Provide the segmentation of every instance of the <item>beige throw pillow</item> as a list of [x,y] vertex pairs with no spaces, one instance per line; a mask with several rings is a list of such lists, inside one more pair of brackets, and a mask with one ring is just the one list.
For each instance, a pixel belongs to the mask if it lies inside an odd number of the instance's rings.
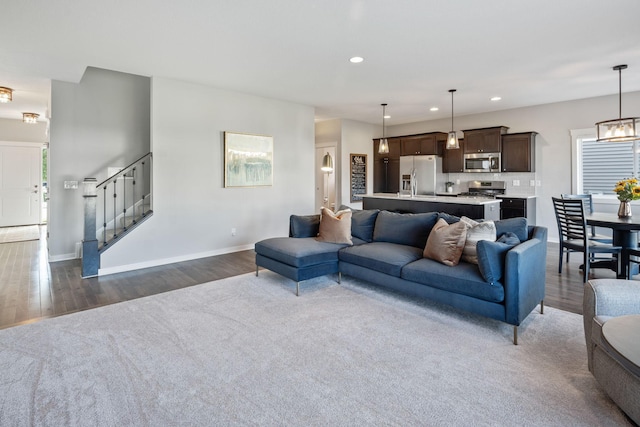
[[483,240],[495,241],[497,237],[495,223],[491,221],[478,222],[465,216],[463,216],[460,221],[465,223],[467,226],[467,232],[466,239],[461,258],[464,261],[478,265],[477,246],[478,241]]
[[351,225],[352,211],[348,209],[339,211],[334,213],[328,208],[322,207],[320,217],[319,232],[316,240],[323,242],[345,244],[353,245],[351,238]]
[[458,222],[450,225],[441,217],[436,224],[429,235],[423,254],[423,256],[440,262],[449,266],[454,266],[458,264],[465,243],[467,226],[464,222]]

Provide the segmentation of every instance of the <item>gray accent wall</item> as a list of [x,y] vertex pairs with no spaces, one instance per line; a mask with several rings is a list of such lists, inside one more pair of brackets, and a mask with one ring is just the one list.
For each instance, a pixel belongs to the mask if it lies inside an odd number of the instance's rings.
[[[50,128],[49,169],[49,238],[48,243],[50,260],[54,261],[72,258],[77,256],[76,245],[81,242],[83,234],[83,215],[82,182],[85,177],[95,177],[99,182],[107,178],[107,168],[111,166],[122,167],[150,151],[150,79],[146,77],[89,67],[78,84],[52,80],[52,104]],[[76,190],[64,189],[64,181],[78,181],[80,187]]]
[[[312,214],[314,209],[314,109],[308,106],[163,78],[153,77],[152,82],[152,149],[154,157],[153,184],[153,216],[103,254],[100,274],[104,274],[192,259],[251,248],[260,239],[288,235],[289,215],[294,214]],[[224,188],[224,135],[225,131],[273,136],[274,143],[274,173],[273,186],[252,188]],[[232,237],[231,228],[237,231]]]

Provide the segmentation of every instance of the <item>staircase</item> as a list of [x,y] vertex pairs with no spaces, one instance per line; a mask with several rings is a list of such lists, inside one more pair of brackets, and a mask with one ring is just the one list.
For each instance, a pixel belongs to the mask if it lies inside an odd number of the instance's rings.
[[97,276],[100,265],[100,255],[109,249],[153,214],[152,205],[151,180],[152,172],[152,153],[148,153],[129,165],[113,174],[99,184],[95,178],[86,178],[83,183],[84,187],[84,237],[82,245],[82,278]]

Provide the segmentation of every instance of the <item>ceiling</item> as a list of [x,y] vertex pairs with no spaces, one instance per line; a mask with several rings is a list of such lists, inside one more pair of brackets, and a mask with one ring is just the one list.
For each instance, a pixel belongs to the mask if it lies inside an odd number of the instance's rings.
[[[630,65],[622,74],[623,92],[640,91],[640,0],[534,0],[527,2],[508,0],[457,0],[453,1],[419,0],[196,0],[181,2],[173,0],[100,1],[94,0],[3,1],[3,24],[0,28],[0,85],[15,88],[14,102],[0,105],[0,117],[21,119],[21,111],[32,111],[48,117],[50,80],[78,82],[87,66],[149,76],[160,76],[314,106],[317,120],[341,118],[381,124],[381,103],[387,102],[388,125],[451,117],[450,89],[455,87],[455,116],[606,95],[618,94],[618,75],[611,68],[619,63]],[[623,95],[623,116],[640,115],[640,105],[625,105]],[[617,108],[603,112],[603,119],[617,117]],[[348,58],[358,55],[366,59],[361,64],[351,64]],[[502,101],[490,102],[492,96],[502,96]],[[435,105],[441,109],[435,113],[428,110]]]

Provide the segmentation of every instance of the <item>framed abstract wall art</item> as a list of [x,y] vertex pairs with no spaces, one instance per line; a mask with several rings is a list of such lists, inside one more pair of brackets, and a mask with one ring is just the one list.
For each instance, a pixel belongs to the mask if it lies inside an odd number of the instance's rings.
[[225,151],[224,166],[225,170],[224,183],[224,187],[248,187],[271,186],[273,183],[273,137],[269,136],[248,134],[229,132],[224,131],[224,138]]

